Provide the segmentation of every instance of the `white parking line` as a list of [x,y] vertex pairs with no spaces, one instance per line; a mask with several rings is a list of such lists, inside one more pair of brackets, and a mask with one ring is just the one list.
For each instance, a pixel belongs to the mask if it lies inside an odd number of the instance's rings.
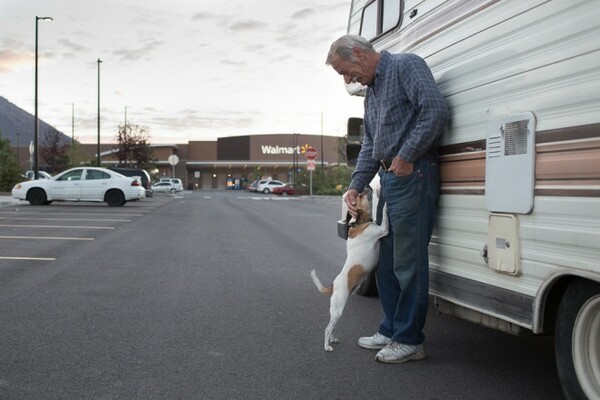
[[101,219],[97,218],[93,219],[79,218],[49,218],[27,217],[24,218],[20,217],[15,218],[9,217],[0,217],[0,220],[30,220],[41,221],[39,220],[48,221],[58,220],[63,221],[96,221],[119,222],[130,222],[133,220],[127,219]]
[[92,238],[88,238],[66,237],[50,237],[30,236],[0,236],[0,239],[17,239],[22,240],[20,239],[31,240],[66,240],[87,241],[92,241],[96,239]]
[[[106,212],[100,212],[102,211],[94,212],[84,212],[75,211],[66,213],[62,212],[53,212],[52,215],[55,216],[65,215],[69,216],[78,215],[84,215],[88,214],[96,217],[99,215],[105,216],[112,215],[124,217],[141,217],[147,215],[147,213],[143,214],[120,213]],[[20,211],[16,213],[12,211],[7,212],[3,211],[0,211],[0,214],[17,215],[48,215],[48,212],[24,212]]]
[[56,259],[57,258],[53,258],[33,257],[6,257],[0,256],[0,260],[24,260],[43,261],[55,261]]
[[88,226],[70,226],[48,225],[18,225],[2,224],[0,227],[6,227],[29,228],[44,228],[67,229],[104,229],[108,230],[115,229],[114,227],[110,227]]
[[239,196],[236,198],[246,200],[271,201],[293,201],[300,200],[300,198],[296,197],[266,197],[246,196]]

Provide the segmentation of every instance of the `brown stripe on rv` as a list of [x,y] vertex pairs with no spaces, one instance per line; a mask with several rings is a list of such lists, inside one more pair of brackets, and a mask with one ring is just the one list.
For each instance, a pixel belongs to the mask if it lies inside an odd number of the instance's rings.
[[[583,197],[598,196],[600,191],[600,124],[541,132],[536,133],[536,175],[535,194],[551,196],[572,196]],[[458,194],[483,195],[485,184],[485,141],[474,142],[444,146],[440,148],[441,189],[443,194]]]

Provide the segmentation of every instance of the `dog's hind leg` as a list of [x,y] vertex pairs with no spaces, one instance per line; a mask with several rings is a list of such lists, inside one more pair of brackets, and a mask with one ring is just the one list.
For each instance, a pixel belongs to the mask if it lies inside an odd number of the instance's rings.
[[330,320],[325,330],[324,348],[328,351],[334,351],[330,343],[337,343],[339,342],[338,338],[334,336],[334,330],[338,321],[341,317],[349,295],[349,292],[344,285],[339,285],[335,282],[332,296],[330,302]]
[[339,317],[337,317],[331,316],[330,321],[325,330],[324,345],[324,349],[327,351],[333,351],[333,346],[332,348],[331,343],[337,343],[338,339],[333,336],[333,331]]

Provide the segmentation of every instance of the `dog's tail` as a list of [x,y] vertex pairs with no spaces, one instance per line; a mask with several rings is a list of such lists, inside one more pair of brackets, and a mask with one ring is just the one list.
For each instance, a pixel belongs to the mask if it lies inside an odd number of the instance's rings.
[[317,275],[315,270],[313,269],[310,274],[311,274],[312,279],[315,284],[320,292],[324,294],[331,295],[333,292],[333,287],[324,287]]

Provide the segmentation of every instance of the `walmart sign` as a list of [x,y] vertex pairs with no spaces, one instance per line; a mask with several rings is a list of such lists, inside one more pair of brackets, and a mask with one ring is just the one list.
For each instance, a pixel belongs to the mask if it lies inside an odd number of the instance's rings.
[[301,146],[291,147],[265,145],[261,145],[262,154],[275,155],[287,154],[291,155],[295,153],[297,154],[301,154],[300,147]]

